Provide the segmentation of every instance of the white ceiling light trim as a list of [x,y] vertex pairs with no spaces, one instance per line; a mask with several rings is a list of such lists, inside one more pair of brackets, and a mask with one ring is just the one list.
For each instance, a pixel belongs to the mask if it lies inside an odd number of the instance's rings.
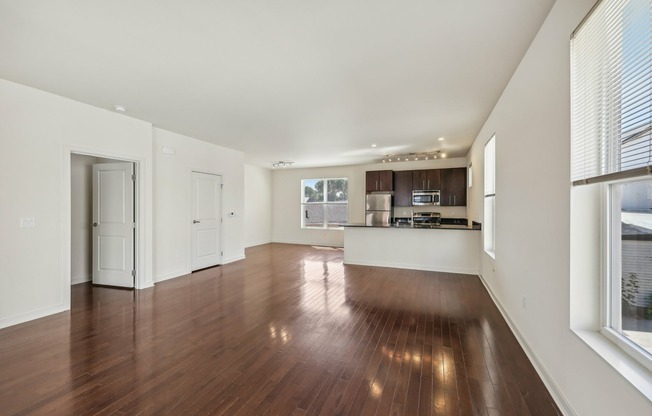
[[446,153],[444,153],[440,150],[429,152],[418,152],[399,154],[388,154],[382,159],[382,163],[406,161],[433,160],[440,158],[446,158]]
[[279,161],[271,163],[272,168],[283,168],[291,166],[294,162],[290,161]]

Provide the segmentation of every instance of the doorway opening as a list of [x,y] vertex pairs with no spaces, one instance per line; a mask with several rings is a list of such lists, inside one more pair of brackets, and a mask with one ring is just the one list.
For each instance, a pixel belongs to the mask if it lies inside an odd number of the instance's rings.
[[135,174],[137,167],[136,162],[78,153],[71,153],[70,158],[70,208],[70,285],[88,282],[101,285],[126,288],[134,288],[137,262],[136,203],[137,203]]

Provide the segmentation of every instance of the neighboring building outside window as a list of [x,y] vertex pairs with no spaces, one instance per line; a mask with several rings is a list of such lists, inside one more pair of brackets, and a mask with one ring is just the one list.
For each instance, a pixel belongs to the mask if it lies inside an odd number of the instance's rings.
[[348,222],[348,178],[321,178],[319,179],[305,179],[301,181],[301,214],[301,228],[338,228],[342,225]]
[[572,180],[574,186],[592,185],[602,187],[603,258],[608,260],[603,263],[601,311],[602,333],[652,371],[652,180],[648,178],[652,170],[652,50],[649,43],[652,36],[652,2],[648,0],[602,0],[574,33],[571,44],[572,56],[572,147]]
[[496,202],[495,169],[496,151],[495,142],[496,140],[495,133],[485,145],[484,154],[484,215],[483,234],[484,248],[485,252],[495,259],[495,210]]

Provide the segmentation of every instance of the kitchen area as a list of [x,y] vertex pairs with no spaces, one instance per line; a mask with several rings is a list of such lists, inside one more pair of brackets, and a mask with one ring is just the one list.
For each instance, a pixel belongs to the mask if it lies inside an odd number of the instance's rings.
[[365,201],[365,224],[348,224],[344,230],[344,263],[457,273],[477,274],[480,268],[481,224],[466,219],[468,176],[466,166],[453,168],[409,170],[394,171],[390,170],[371,170],[366,172]]

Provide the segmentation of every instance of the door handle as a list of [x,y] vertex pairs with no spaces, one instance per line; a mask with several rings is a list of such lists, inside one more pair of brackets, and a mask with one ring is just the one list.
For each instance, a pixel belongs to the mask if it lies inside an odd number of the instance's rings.
[[96,223],[95,221],[92,225],[93,227],[97,227],[98,225],[97,221]]
[[193,224],[200,223],[200,221],[198,220],[193,220]]

